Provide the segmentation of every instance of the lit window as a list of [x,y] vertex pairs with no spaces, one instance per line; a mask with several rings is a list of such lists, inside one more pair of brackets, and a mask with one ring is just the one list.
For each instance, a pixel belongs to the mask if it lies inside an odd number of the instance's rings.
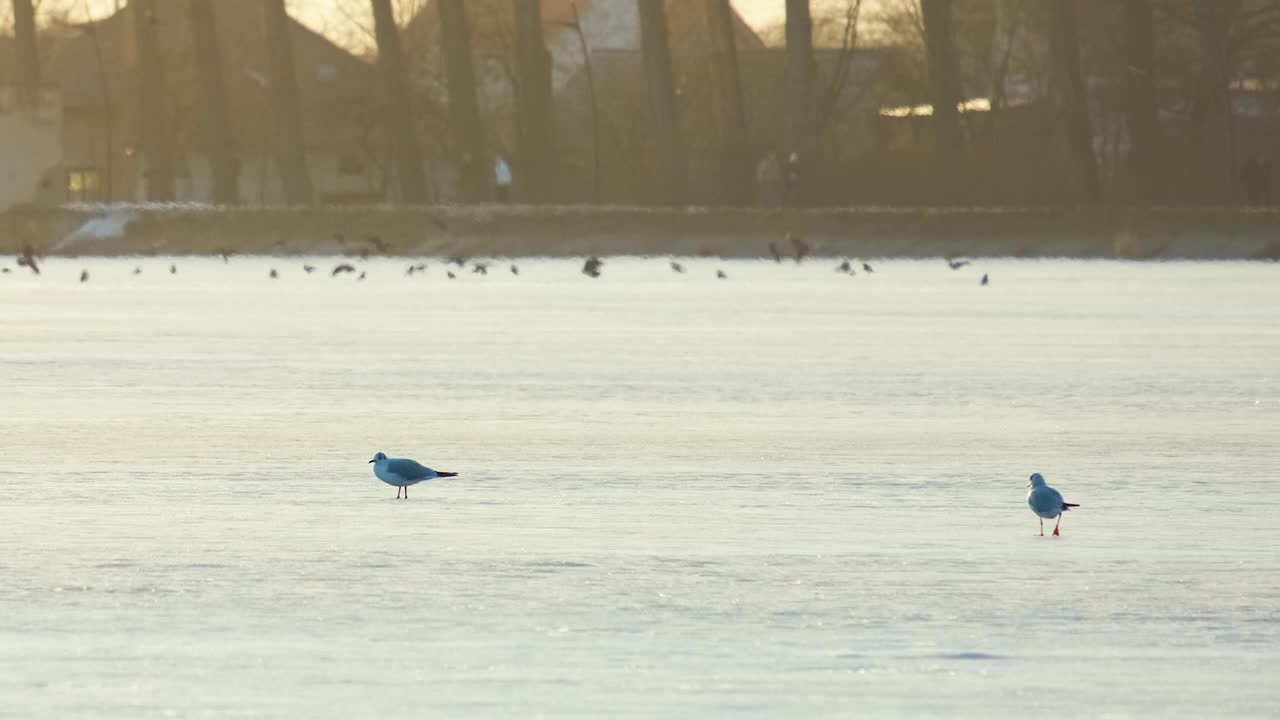
[[73,201],[86,201],[98,199],[101,182],[99,171],[91,168],[78,168],[67,171],[67,190],[69,199]]

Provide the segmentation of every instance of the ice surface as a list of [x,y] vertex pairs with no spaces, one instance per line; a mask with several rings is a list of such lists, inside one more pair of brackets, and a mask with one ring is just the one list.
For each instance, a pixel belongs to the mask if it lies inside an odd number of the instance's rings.
[[[607,260],[601,279],[584,278],[572,262],[531,261],[446,281],[442,264],[406,278],[407,259],[361,262],[369,278],[328,277],[333,259],[77,259],[0,278],[0,717],[968,717],[1272,717],[1280,703],[1280,449],[1279,265],[987,261],[954,273],[941,262],[877,262],[875,276],[834,274],[835,261],[803,265],[687,259],[688,275],[672,275],[665,260]],[[378,450],[463,474],[418,486],[399,503],[366,462]],[[1026,476],[1037,470],[1081,508],[1064,517],[1062,539],[1042,538],[1025,501]]]

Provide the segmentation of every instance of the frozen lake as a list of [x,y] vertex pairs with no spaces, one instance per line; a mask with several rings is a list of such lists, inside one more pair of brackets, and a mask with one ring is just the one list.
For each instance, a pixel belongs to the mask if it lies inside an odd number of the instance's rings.
[[[51,259],[39,279],[20,268],[0,279],[0,717],[750,717],[1125,718],[1275,717],[1280,688],[1280,265],[987,261],[953,273],[942,261],[877,263],[875,275],[841,276],[829,260],[804,265],[688,259],[689,274],[672,274],[665,259],[610,260],[595,281],[569,261],[522,261],[518,278],[503,265],[448,281],[440,264],[407,278],[408,260],[356,261],[368,278],[301,272],[302,259],[176,259],[91,259]],[[368,460],[379,450],[462,474],[414,488],[408,502],[373,477]],[[1081,508],[1064,518],[1062,538],[1042,538],[1025,501],[1027,475],[1037,470]]]

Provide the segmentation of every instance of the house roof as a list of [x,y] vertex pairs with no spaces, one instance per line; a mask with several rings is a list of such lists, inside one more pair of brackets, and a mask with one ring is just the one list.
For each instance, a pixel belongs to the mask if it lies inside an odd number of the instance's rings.
[[[588,39],[593,48],[623,47],[633,49],[638,41],[638,21],[634,23],[634,32],[620,43],[608,36],[607,32],[593,32],[590,21],[596,15],[618,17],[620,12],[635,15],[635,0],[542,0],[541,4],[545,39],[551,44],[578,17],[588,24]],[[484,42],[484,38],[510,36],[514,24],[511,0],[467,0],[466,8],[473,36],[481,40],[472,44],[477,50],[493,44]],[[666,0],[668,23],[673,48],[705,43],[702,33],[704,22],[703,5],[692,0]],[[419,13],[410,20],[404,31],[407,44],[430,42],[438,31],[438,15],[434,0],[428,0]],[[734,16],[736,38],[740,48],[763,48],[763,42],[735,11]]]
[[[131,22],[127,8],[98,21],[78,26],[78,32],[54,48],[42,71],[46,79],[62,86],[64,107],[69,111],[95,111],[103,105],[103,79],[128,133],[139,83]],[[350,129],[343,121],[350,113],[368,112],[377,94],[373,67],[301,24],[290,19],[290,37],[303,111],[307,144],[320,147],[349,135]],[[219,0],[213,8],[223,66],[223,78],[237,143],[243,147],[266,146],[272,142],[269,71],[261,3],[256,0]],[[199,130],[194,118],[199,112],[200,88],[186,3],[156,3],[156,23],[161,52],[165,59],[165,74],[180,143]]]

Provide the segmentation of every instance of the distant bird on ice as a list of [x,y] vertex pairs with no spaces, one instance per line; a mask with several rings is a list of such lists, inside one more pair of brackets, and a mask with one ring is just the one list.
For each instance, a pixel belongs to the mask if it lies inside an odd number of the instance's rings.
[[836,268],[836,272],[843,273],[853,273],[853,269],[850,261],[846,259]]
[[335,267],[331,273],[331,277],[344,273],[355,273],[355,267],[348,263],[342,263]]
[[17,259],[17,263],[19,267],[28,267],[34,274],[39,275],[41,274],[34,252],[29,244],[23,243],[21,247],[21,253]]
[[584,264],[582,271],[582,273],[593,278],[598,278],[601,273],[601,269],[603,265],[603,261],[598,258],[593,256],[588,259]]
[[510,267],[510,271],[512,275],[519,275],[520,273],[518,266],[513,263]]
[[366,279],[366,272],[362,271],[359,276],[358,275],[357,281],[362,281]]
[[452,280],[456,278],[456,275],[451,271],[447,271],[447,275],[448,279]]
[[278,279],[279,275],[277,270],[275,268],[271,268],[269,275],[270,279]]
[[140,267],[136,267],[133,271],[133,275],[140,275],[142,272],[142,268]]
[[80,277],[80,282],[83,283],[87,282],[89,279],[89,274],[87,270],[82,270]]
[[989,278],[988,274],[984,274],[981,280],[981,286],[985,286],[989,285]]
[[971,261],[960,259],[961,260],[947,258],[947,263],[952,270],[957,270],[971,264]]
[[673,260],[669,263],[671,268],[675,273],[681,274],[685,273],[685,267],[680,263]]
[[1041,474],[1036,473],[1031,475],[1027,486],[1029,490],[1027,500],[1029,506],[1034,513],[1041,518],[1040,522],[1041,530],[1040,535],[1044,536],[1043,527],[1044,519],[1058,519],[1052,534],[1060,537],[1059,526],[1062,513],[1079,505],[1065,502],[1062,495],[1055,489],[1047,485]]
[[316,267],[308,264],[303,266],[304,272],[310,274],[314,272]]
[[863,268],[866,273],[874,273],[873,267],[868,264],[864,262],[862,265]]
[[473,264],[473,274],[487,275],[488,271],[489,263],[477,262]]
[[374,463],[374,474],[382,481],[398,488],[397,499],[400,499],[400,489],[404,490],[404,499],[408,498],[407,487],[429,480],[446,477],[455,477],[458,473],[438,471],[422,465],[415,460],[409,459],[388,458],[383,452],[378,452],[369,463]]
[[721,269],[717,269],[717,278],[722,279],[728,279],[728,275]]
[[768,244],[768,248],[772,257],[776,263],[781,263],[782,257],[775,243],[771,241]]
[[799,236],[788,232],[786,238],[792,246],[794,251],[794,259],[796,263],[801,263],[809,253],[811,249],[809,245]]
[[170,270],[170,274],[176,274],[177,272],[176,264],[171,263]]

